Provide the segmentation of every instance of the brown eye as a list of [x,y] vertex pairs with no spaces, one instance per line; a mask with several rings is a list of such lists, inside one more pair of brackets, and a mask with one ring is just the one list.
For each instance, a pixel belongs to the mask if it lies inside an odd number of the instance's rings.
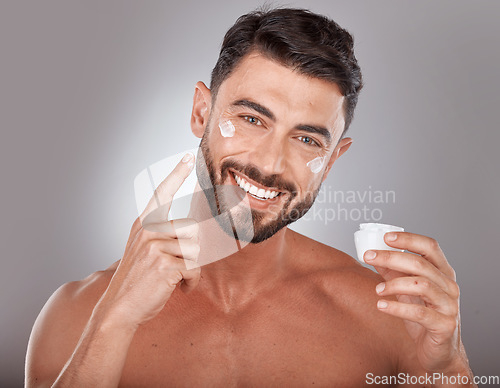
[[242,116],[242,118],[250,123],[250,124],[255,125],[262,125],[262,124],[259,119],[256,118],[252,116]]
[[318,146],[318,143],[310,137],[304,136],[299,136],[298,139],[302,142],[307,145],[314,146]]

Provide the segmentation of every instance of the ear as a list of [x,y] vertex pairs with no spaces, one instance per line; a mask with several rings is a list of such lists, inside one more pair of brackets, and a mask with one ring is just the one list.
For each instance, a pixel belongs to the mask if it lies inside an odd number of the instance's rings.
[[203,136],[205,128],[207,124],[211,109],[211,92],[203,82],[199,81],[195,86],[195,91],[193,99],[193,105],[191,119],[191,128],[194,135],[199,138]]
[[344,138],[339,141],[339,142],[335,148],[329,161],[326,168],[325,172],[323,176],[322,182],[326,179],[335,161],[343,154],[349,149],[353,141],[352,138]]

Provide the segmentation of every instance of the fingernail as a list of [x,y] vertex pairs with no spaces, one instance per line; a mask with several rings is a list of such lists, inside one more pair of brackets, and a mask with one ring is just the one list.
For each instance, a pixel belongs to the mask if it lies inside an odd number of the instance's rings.
[[388,304],[385,300],[379,300],[377,304],[377,306],[379,309],[383,309],[387,308]]
[[182,162],[186,163],[193,159],[194,155],[191,153],[186,153],[182,159]]
[[365,252],[364,259],[368,261],[373,260],[376,256],[376,252],[369,250]]
[[386,240],[389,241],[395,241],[397,238],[397,234],[393,233],[386,233],[385,236]]
[[379,295],[385,288],[385,283],[379,283],[376,287],[376,291]]

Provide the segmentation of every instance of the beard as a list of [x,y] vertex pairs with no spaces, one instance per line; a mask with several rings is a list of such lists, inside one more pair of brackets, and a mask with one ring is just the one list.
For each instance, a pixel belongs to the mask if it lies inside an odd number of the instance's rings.
[[[224,232],[237,240],[257,244],[271,237],[284,227],[301,218],[312,206],[319,192],[321,184],[312,192],[307,193],[306,197],[291,208],[292,201],[298,196],[295,184],[285,180],[278,174],[264,176],[257,167],[251,164],[243,165],[235,160],[228,159],[223,162],[220,168],[220,174],[216,173],[214,164],[208,144],[207,135],[209,131],[205,130],[200,146],[196,163],[196,171],[199,184],[205,195],[212,214]],[[270,220],[266,220],[266,213],[252,208],[243,209],[238,205],[242,202],[240,196],[236,195],[236,190],[242,190],[239,186],[223,184],[230,173],[230,168],[243,174],[261,185],[268,187],[273,187],[284,193],[288,193],[288,197],[285,202]]]

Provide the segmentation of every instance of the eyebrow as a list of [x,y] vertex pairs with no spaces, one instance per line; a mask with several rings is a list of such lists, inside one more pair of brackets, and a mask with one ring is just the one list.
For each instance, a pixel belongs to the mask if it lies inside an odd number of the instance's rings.
[[[276,120],[275,115],[267,108],[255,102],[245,99],[241,99],[236,101],[231,105],[236,106],[243,106],[253,110],[265,116],[274,122]],[[295,128],[302,131],[314,134],[318,134],[324,138],[328,146],[331,144],[332,137],[330,132],[327,128],[323,127],[316,126],[303,124],[298,124]]]
[[275,121],[275,117],[273,113],[267,108],[259,104],[249,100],[243,99],[236,101],[231,105],[236,106],[243,106],[251,109],[265,116],[273,121]]

